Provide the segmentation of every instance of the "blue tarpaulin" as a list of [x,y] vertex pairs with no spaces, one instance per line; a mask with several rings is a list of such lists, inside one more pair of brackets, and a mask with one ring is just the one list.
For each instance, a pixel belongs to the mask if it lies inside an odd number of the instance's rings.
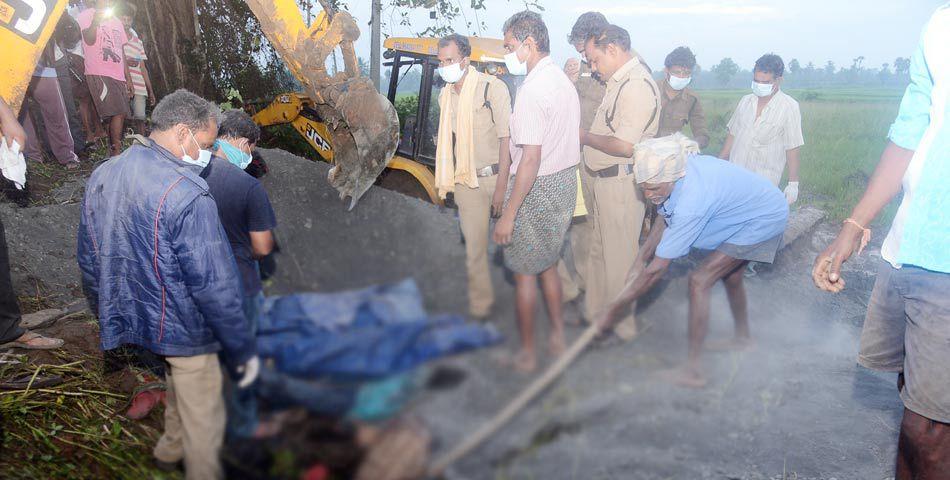
[[428,361],[444,356],[493,345],[502,339],[494,326],[468,323],[459,315],[428,315],[423,306],[421,293],[412,278],[398,283],[336,293],[302,293],[267,298],[261,311],[257,343],[259,356],[272,360],[277,371],[301,379],[351,381],[379,380],[391,375],[405,372]]

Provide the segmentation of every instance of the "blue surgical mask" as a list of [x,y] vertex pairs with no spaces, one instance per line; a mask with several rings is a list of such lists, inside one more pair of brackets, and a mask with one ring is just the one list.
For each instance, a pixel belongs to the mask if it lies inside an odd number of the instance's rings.
[[683,90],[691,81],[691,77],[680,77],[673,75],[669,75],[669,83],[670,87],[674,90],[679,91]]
[[202,168],[206,167],[210,161],[212,154],[210,150],[201,149],[193,133],[189,129],[189,133],[195,145],[199,147],[199,157],[196,159],[187,154],[182,144],[180,146],[183,153],[182,161],[189,164],[196,165]]
[[252,154],[246,153],[239,148],[224,140],[219,139],[215,143],[217,148],[223,151],[229,162],[243,170],[252,162]]
[[752,90],[755,95],[759,97],[766,97],[772,94],[773,90],[773,84],[770,84],[754,82],[752,84]]
[[522,76],[527,74],[527,63],[522,61],[517,57],[517,52],[521,49],[521,45],[518,49],[505,55],[504,58],[506,67],[511,75]]

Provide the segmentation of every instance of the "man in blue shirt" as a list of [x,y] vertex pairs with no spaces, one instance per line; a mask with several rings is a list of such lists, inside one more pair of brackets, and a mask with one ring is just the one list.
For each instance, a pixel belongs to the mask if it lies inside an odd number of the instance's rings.
[[[226,233],[239,269],[243,291],[243,309],[250,328],[250,336],[256,337],[259,312],[263,299],[258,260],[272,252],[274,244],[273,230],[276,226],[276,219],[267,194],[260,182],[244,170],[252,161],[251,153],[260,137],[260,129],[246,112],[239,110],[230,110],[223,113],[218,130],[218,138],[213,147],[213,157],[200,175],[207,182],[209,190],[216,203],[221,223]],[[229,435],[247,438],[254,435],[257,426],[256,403],[253,389],[234,389],[230,382],[226,382],[228,413],[227,431]]]
[[224,438],[225,416],[218,352],[222,352],[232,374],[241,374],[238,386],[247,387],[255,380],[260,365],[254,341],[241,308],[241,285],[228,242],[206,182],[197,175],[207,164],[218,129],[218,107],[183,89],[165,96],[152,112],[152,133],[144,144],[137,144],[98,166],[87,182],[78,231],[77,259],[82,275],[82,284],[91,308],[99,320],[100,345],[106,351],[127,344],[138,345],[164,358],[166,365],[165,431],[152,452],[162,467],[171,467],[183,460],[187,479],[214,479],[223,477],[218,455]]
[[599,316],[597,322],[605,332],[629,310],[631,304],[651,289],[665,273],[673,259],[686,255],[693,248],[712,250],[699,267],[689,274],[689,351],[687,364],[667,374],[674,383],[695,388],[705,387],[706,381],[700,367],[699,358],[708,328],[710,291],[719,280],[723,280],[735,322],[736,338],[730,345],[741,349],[750,343],[746,296],[743,283],[743,268],[751,261],[771,263],[780,245],[787,221],[788,207],[782,192],[765,178],[736,165],[710,156],[698,155],[698,144],[679,133],[670,136],[644,141],[635,146],[635,177],[646,198],[658,207],[658,213],[665,219],[652,229],[628,275],[626,286]]
[[889,142],[862,198],[844,224],[837,238],[815,261],[812,279],[821,290],[840,292],[845,286],[840,267],[856,250],[859,254],[870,239],[870,223],[887,203],[903,189],[903,198],[881,250],[882,258],[862,332],[858,362],[867,368],[898,373],[898,388],[905,407],[899,439],[896,478],[901,479],[950,479],[950,333],[950,117],[950,60],[950,6],[949,2],[937,10],[924,30],[920,46],[911,61],[910,84],[905,92],[897,118],[889,132]]

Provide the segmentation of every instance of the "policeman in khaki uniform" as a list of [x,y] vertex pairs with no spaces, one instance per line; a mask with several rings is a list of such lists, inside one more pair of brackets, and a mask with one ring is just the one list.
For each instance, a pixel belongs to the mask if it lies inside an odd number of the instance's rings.
[[[587,206],[594,227],[590,250],[586,303],[587,317],[592,318],[620,293],[638,252],[639,242],[646,206],[633,174],[633,159],[634,145],[645,139],[653,138],[657,131],[660,108],[658,89],[649,70],[630,47],[630,38],[626,29],[610,24],[600,34],[590,38],[586,43],[585,52],[593,70],[606,80],[606,93],[596,113],[590,131],[580,130],[580,140],[584,148],[585,169],[590,177],[591,202]],[[630,340],[638,333],[632,312],[613,329],[622,340]]]
[[[594,116],[605,95],[606,87],[600,77],[592,71],[587,61],[571,58],[565,64],[565,72],[574,84],[579,96],[581,118],[580,129],[590,130]],[[589,261],[589,251],[592,221],[588,218],[584,222],[573,225],[570,230],[570,239],[575,268],[577,272],[577,288],[586,289]],[[596,12],[586,12],[580,16],[574,25],[568,39],[571,44],[581,56],[585,58],[584,51],[586,40],[591,36],[600,32],[609,24],[603,14]],[[585,169],[580,167],[579,171],[582,196],[586,206],[591,205],[590,178]],[[567,292],[569,283],[562,277],[562,281],[565,285],[565,298],[568,298]],[[572,280],[569,276],[567,280]]]
[[502,81],[493,76],[479,72],[470,66],[471,47],[468,38],[457,34],[453,34],[441,39],[438,45],[439,75],[448,83],[439,96],[440,116],[436,157],[436,186],[443,199],[448,192],[453,192],[458,209],[462,233],[465,240],[470,315],[482,319],[489,315],[494,302],[488,259],[489,223],[491,216],[500,214],[504,203],[505,189],[496,189],[499,159],[509,155],[509,120],[511,111],[509,90]]
[[661,92],[661,111],[659,127],[656,137],[665,137],[681,131],[689,124],[692,139],[698,143],[700,149],[705,148],[709,142],[709,136],[704,111],[696,93],[687,87],[691,81],[691,74],[696,64],[696,58],[690,49],[686,47],[677,47],[665,58],[665,69],[666,77],[659,82],[659,88]]

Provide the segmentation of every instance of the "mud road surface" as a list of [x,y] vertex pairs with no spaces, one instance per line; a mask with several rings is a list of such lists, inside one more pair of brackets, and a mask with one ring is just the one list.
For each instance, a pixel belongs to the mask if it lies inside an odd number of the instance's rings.
[[[755,350],[741,353],[707,353],[704,358],[710,384],[700,391],[671,386],[655,378],[654,372],[686,359],[686,271],[695,258],[677,262],[654,294],[640,305],[638,316],[646,331],[629,345],[616,344],[590,350],[544,395],[481,448],[448,471],[449,479],[884,479],[892,476],[901,408],[893,376],[871,372],[855,365],[859,332],[880,253],[875,247],[847,266],[848,291],[837,296],[818,292],[811,284],[809,272],[816,251],[829,242],[833,227],[823,226],[784,249],[774,266],[764,266],[747,283]],[[329,167],[274,150],[264,153],[272,172],[264,180],[278,218],[277,238],[281,248],[277,275],[266,288],[270,295],[304,290],[332,291],[415,277],[424,293],[429,309],[438,313],[466,311],[464,252],[454,212],[380,188],[372,188],[350,213],[324,178]],[[14,263],[14,280],[20,295],[44,295],[53,305],[77,298],[78,274],[74,260],[78,206],[65,205],[20,209],[0,205]],[[414,410],[433,430],[437,448],[445,451],[480,426],[532,379],[515,373],[495,362],[493,349],[442,361],[464,371],[467,379],[455,389],[421,397]],[[517,345],[512,290],[499,267],[493,267],[497,302],[492,320],[507,336],[506,349]],[[710,339],[727,338],[733,329],[724,291],[718,286],[713,295]],[[538,345],[545,345],[546,318],[540,309],[537,321]],[[571,339],[580,333],[579,328],[568,328]],[[565,314],[577,317],[573,305]]]

